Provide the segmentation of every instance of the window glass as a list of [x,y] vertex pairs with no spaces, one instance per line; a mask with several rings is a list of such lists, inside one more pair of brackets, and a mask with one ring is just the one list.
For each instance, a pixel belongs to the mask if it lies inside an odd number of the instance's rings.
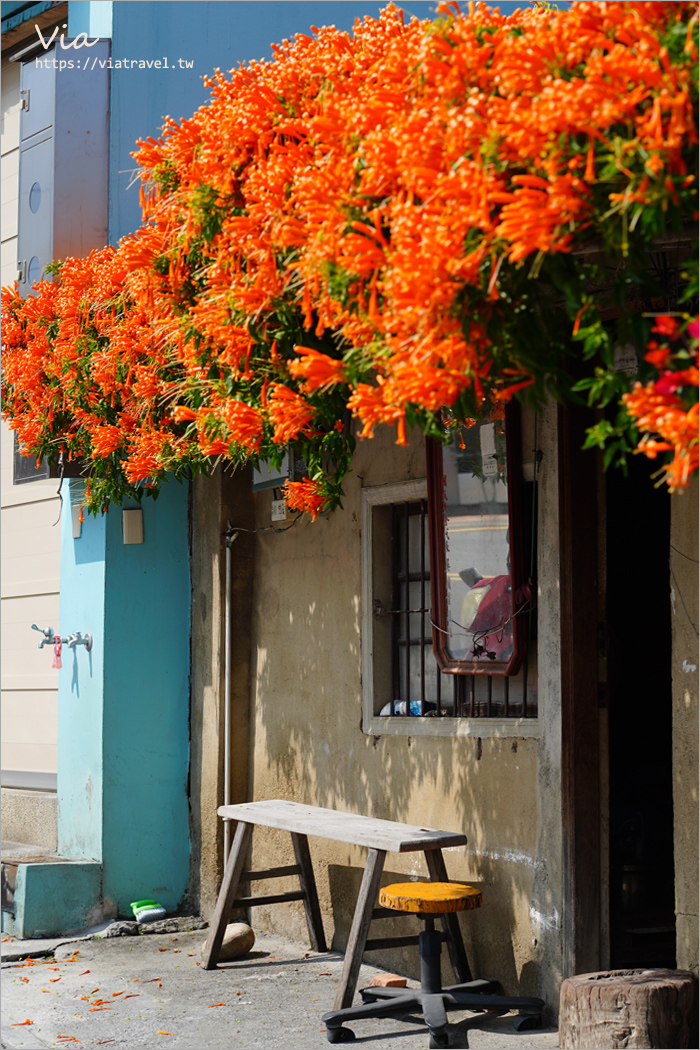
[[513,655],[512,595],[510,565],[508,499],[505,430],[503,420],[484,420],[456,431],[451,444],[443,449],[445,558],[447,617],[445,642],[448,654],[454,659],[483,661],[509,660]]
[[[433,616],[433,642],[437,661],[446,673],[515,674],[523,656],[522,591],[522,539],[520,523],[519,414],[510,409],[506,420],[493,413],[456,429],[448,446],[429,442],[428,456],[431,544],[433,549],[431,583]],[[518,464],[512,478],[511,463]]]

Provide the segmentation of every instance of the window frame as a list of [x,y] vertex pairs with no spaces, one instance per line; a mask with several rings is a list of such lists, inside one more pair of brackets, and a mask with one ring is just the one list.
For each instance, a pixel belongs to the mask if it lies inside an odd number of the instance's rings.
[[361,666],[362,694],[362,732],[371,736],[419,736],[537,738],[542,735],[540,712],[535,716],[507,717],[494,717],[444,716],[440,718],[407,717],[398,715],[381,716],[375,713],[375,657],[381,658],[374,650],[374,542],[373,515],[376,507],[428,499],[428,478],[401,481],[384,485],[363,487],[361,491],[361,579],[362,583]]
[[517,402],[506,406],[504,425],[506,445],[506,473],[510,563],[513,652],[507,661],[493,661],[460,659],[451,656],[448,650],[447,629],[448,624],[445,545],[445,480],[443,466],[443,446],[438,440],[426,439],[428,497],[431,553],[431,598],[433,613],[433,650],[440,670],[445,674],[480,675],[511,677],[517,674],[524,660],[526,643],[524,617],[517,615],[517,596],[525,581],[522,542],[522,529],[520,412]]

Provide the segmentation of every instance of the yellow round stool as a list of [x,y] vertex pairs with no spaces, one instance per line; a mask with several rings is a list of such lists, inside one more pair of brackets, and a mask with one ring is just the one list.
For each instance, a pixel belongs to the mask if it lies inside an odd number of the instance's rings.
[[400,912],[414,913],[425,921],[425,929],[419,934],[419,952],[421,960],[421,989],[386,987],[369,987],[361,990],[362,1004],[330,1012],[323,1016],[329,1043],[352,1041],[356,1037],[350,1028],[343,1027],[343,1022],[363,1018],[391,1016],[420,1010],[430,1031],[430,1048],[448,1047],[447,1010],[454,1009],[482,1011],[491,1008],[503,1010],[517,1009],[519,1014],[514,1023],[517,1030],[540,1027],[544,1000],[538,998],[505,996],[490,994],[499,986],[496,981],[477,980],[442,988],[440,960],[442,935],[435,929],[434,921],[436,916],[479,908],[482,903],[482,893],[467,884],[444,882],[408,882],[389,885],[379,892],[379,903],[382,907]]
[[393,910],[428,915],[451,913],[479,908],[482,903],[482,895],[480,891],[467,884],[434,882],[424,883],[409,882],[389,885],[379,892],[379,905]]

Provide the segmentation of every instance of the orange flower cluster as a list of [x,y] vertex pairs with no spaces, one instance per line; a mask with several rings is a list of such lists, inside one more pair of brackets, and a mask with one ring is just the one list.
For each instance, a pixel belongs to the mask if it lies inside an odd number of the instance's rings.
[[313,521],[328,508],[329,501],[323,483],[309,479],[304,479],[298,482],[286,482],[283,488],[283,497],[287,506],[291,509],[309,513]]
[[[557,14],[538,8],[505,18],[480,5],[472,15],[459,15],[443,4],[441,22],[404,24],[394,8],[356,26],[354,38],[329,28],[280,47],[273,63],[256,63],[212,80],[213,101],[179,126],[170,121],[160,142],[148,140],[137,155],[146,187],[148,249],[169,260],[168,278],[152,273],[149,291],[168,316],[168,300],[178,302],[192,244],[201,241],[210,213],[202,205],[203,184],[221,217],[221,229],[202,246],[203,289],[191,313],[197,329],[227,360],[242,366],[241,321],[271,313],[280,295],[300,303],[307,326],[320,336],[328,327],[369,352],[371,366],[391,381],[377,387],[371,403],[359,393],[351,402],[368,430],[407,402],[429,409],[454,402],[466,385],[479,384],[488,369],[489,341],[469,339],[459,305],[465,283],[499,299],[498,272],[504,259],[513,264],[537,253],[566,252],[597,217],[593,186],[610,166],[618,177],[614,202],[643,204],[677,189],[688,173],[681,151],[696,141],[689,68],[671,64],[660,35],[693,5],[580,2]],[[306,392],[323,385],[323,372],[316,372]],[[622,124],[630,129],[623,143],[618,142]],[[290,375],[306,375],[296,362]]]
[[[408,421],[437,434],[442,408],[472,415],[489,393],[502,401],[531,386],[540,394],[561,353],[539,338],[535,352],[520,351],[512,333],[528,329],[522,272],[535,278],[545,257],[570,254],[579,243],[594,237],[623,254],[632,235],[647,236],[646,212],[684,222],[697,206],[695,4],[577,0],[565,11],[534,8],[506,17],[480,3],[461,14],[455,2],[441,4],[436,22],[409,21],[391,4],[378,18],[357,22],[352,35],[327,27],[282,43],[271,62],[254,62],[211,80],[212,99],[186,121],[166,120],[162,138],[139,143],[144,226],[113,251],[64,265],[59,285],[41,285],[30,301],[9,300],[9,415],[25,446],[37,450],[44,434],[82,436],[79,450],[133,482],[218,454],[236,458],[268,455],[295,441],[316,475],[332,459],[341,478],[352,450],[342,422],[347,405],[368,437],[377,423],[396,423],[399,443],[405,442]],[[326,486],[325,497],[336,502],[340,489]],[[62,411],[63,431],[50,422]]]
[[[659,347],[655,341],[645,357],[649,362],[664,370],[658,380],[644,385],[637,382],[630,393],[623,395],[622,400],[642,435],[637,451],[654,460],[659,453],[673,452],[673,459],[663,468],[663,478],[672,492],[686,487],[699,464],[698,347],[698,318],[688,324],[686,331],[692,341],[691,350],[694,360],[690,367],[673,370],[666,368],[673,356],[668,346]],[[671,338],[677,338],[681,333],[673,317],[658,317],[655,331]],[[682,396],[685,389],[690,396]]]
[[[29,298],[21,299],[16,288],[2,290],[3,334],[3,412],[25,449],[56,461],[62,451],[65,458],[91,461],[94,474],[89,502],[93,509],[104,504],[104,497],[121,498],[139,481],[152,485],[181,460],[189,445],[174,431],[168,409],[171,382],[185,378],[183,370],[172,350],[156,335],[144,312],[125,291],[126,264],[118,251],[109,246],[82,260],[68,259],[61,267],[58,282],[40,281]],[[107,478],[106,491],[99,478]]]

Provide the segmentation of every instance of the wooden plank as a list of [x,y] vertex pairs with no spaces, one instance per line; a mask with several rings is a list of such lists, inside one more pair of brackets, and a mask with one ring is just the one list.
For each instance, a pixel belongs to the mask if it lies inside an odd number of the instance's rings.
[[305,894],[303,890],[296,890],[283,893],[237,898],[232,902],[232,907],[241,908],[268,905],[279,903],[303,900],[305,898]]
[[299,873],[299,881],[304,894],[304,902],[308,932],[312,949],[318,952],[325,952],[327,949],[325,937],[312,862],[309,849],[307,836],[293,832],[291,836]]
[[252,824],[241,821],[237,826],[233,844],[229,856],[202,957],[202,965],[204,969],[211,969],[216,967],[224,934],[243,869],[253,829]]
[[270,879],[274,878],[291,876],[300,874],[300,868],[297,864],[276,867],[268,869],[244,872],[241,877],[241,882],[245,883]]
[[[472,980],[472,976],[463,940],[457,913],[449,913],[441,916],[441,923],[447,944],[450,959],[457,982],[468,982]],[[426,861],[432,882],[449,882],[443,856],[440,850],[425,851]]]
[[386,855],[386,850],[370,848],[357,901],[345,955],[341,978],[334,1004],[334,1010],[342,1009],[352,1004],[367,936],[372,917],[372,913],[377,897]]
[[579,406],[558,407],[561,640],[561,710],[562,732],[561,761],[562,795],[563,897],[562,908],[563,976],[598,971],[600,964],[601,849],[600,836],[600,759],[597,669],[598,664],[597,633],[598,614],[596,570],[598,566],[596,456],[588,450],[582,451],[586,426],[593,422],[592,414]]
[[256,802],[219,807],[218,812],[220,816],[306,835],[322,837],[379,850],[394,852],[424,851],[467,844],[466,835],[416,826],[282,800],[265,800]]
[[366,941],[364,951],[367,952],[384,949],[401,947],[419,944],[419,934],[410,935],[369,939]]
[[372,920],[378,920],[388,918],[396,919],[395,918],[409,917],[411,913],[398,911],[388,908],[379,906],[374,908],[372,914]]

